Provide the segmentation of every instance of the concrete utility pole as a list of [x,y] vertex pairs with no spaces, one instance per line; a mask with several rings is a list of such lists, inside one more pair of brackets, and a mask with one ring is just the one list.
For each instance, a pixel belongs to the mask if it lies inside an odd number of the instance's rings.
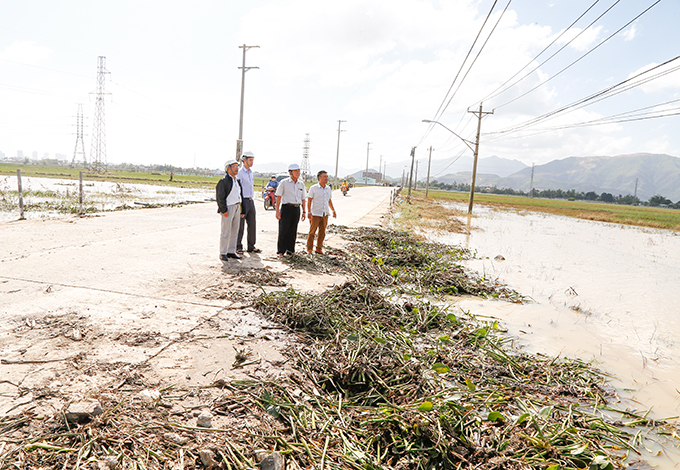
[[411,167],[409,175],[408,186],[408,191],[407,202],[410,204],[411,189],[412,183],[413,170],[415,157],[415,151],[416,147],[412,147],[411,154],[412,161],[411,163]]
[[382,183],[383,176],[382,175],[382,155],[380,155],[380,161],[378,169],[378,170],[380,181],[378,182]]
[[634,200],[637,200],[637,196],[638,182],[638,178],[636,178],[634,194]]
[[429,149],[428,167],[427,174],[426,187],[426,191],[425,196],[428,197],[429,195],[429,185],[430,179],[431,159],[433,149],[432,146]]
[[340,135],[341,132],[345,132],[345,130],[341,130],[341,123],[347,121],[342,120],[338,120],[338,132],[337,145],[336,158],[335,177],[334,177],[336,185],[338,181],[338,171],[339,157]]
[[418,174],[419,160],[414,163],[416,163],[415,176],[414,185],[414,189],[417,190],[418,176]]
[[368,182],[368,170],[369,158],[370,146],[371,142],[368,142],[367,145],[367,159],[366,164],[365,179],[365,183],[367,186]]
[[532,163],[531,177],[530,182],[530,186],[529,197],[532,198],[533,196],[533,187],[534,173],[534,169],[535,165],[536,164]]
[[236,160],[239,162],[243,152],[243,125],[244,103],[244,94],[245,74],[247,70],[254,69],[259,69],[259,67],[246,67],[246,53],[248,49],[253,48],[260,48],[257,45],[253,46],[248,46],[244,44],[243,46],[237,46],[243,49],[243,54],[242,65],[243,66],[239,67],[242,71],[241,97],[240,106],[240,110],[239,131],[236,150]]
[[468,110],[469,113],[475,114],[478,118],[478,127],[477,131],[474,155],[474,159],[469,201],[468,214],[472,214],[473,205],[474,199],[474,191],[476,180],[477,167],[479,151],[480,136],[481,130],[481,122],[484,114],[493,114],[493,111],[489,112],[483,112],[482,102],[480,104],[479,111],[477,112]]

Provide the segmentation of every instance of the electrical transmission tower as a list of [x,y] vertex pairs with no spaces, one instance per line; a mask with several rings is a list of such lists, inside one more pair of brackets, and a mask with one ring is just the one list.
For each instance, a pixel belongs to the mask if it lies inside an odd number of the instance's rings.
[[[78,110],[76,118],[76,140],[73,158],[71,163],[71,167],[80,166],[87,167],[87,157],[84,149],[83,128],[83,109],[82,104],[78,104]],[[80,154],[82,157],[80,160],[78,157]]]
[[307,133],[304,140],[303,151],[303,156],[301,166],[301,173],[304,180],[308,180],[308,179],[311,174],[311,169],[310,165],[309,154],[310,142],[309,133]]
[[91,162],[90,167],[93,171],[98,172],[106,171],[107,164],[106,147],[105,116],[104,98],[105,94],[105,75],[109,73],[106,69],[105,63],[106,59],[104,56],[99,56],[98,61],[97,84],[95,109],[91,147],[90,160]]

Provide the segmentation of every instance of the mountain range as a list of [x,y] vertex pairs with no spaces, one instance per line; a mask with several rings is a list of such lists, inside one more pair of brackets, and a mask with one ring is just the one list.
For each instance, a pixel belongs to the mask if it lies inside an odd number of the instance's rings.
[[[594,191],[599,194],[606,192],[615,195],[636,194],[642,200],[647,200],[654,195],[659,194],[674,201],[680,201],[680,158],[664,154],[638,153],[629,155],[570,157],[535,166],[533,185],[534,189],[573,189],[584,192]],[[477,186],[494,186],[529,191],[531,183],[531,168],[518,160],[492,156],[479,159],[477,173]],[[466,156],[455,159],[432,159],[430,171],[430,181],[449,183],[470,183],[473,157]],[[410,158],[387,164],[386,179],[395,182],[401,181],[402,172],[409,173],[411,162]],[[421,155],[417,169],[417,180],[424,183],[427,173],[427,158]],[[285,171],[287,165],[283,163],[269,163],[255,168],[262,172]],[[358,180],[363,176],[363,170],[340,167],[338,173],[340,177],[353,176]],[[323,168],[312,162],[312,174]],[[334,165],[322,167],[334,174]],[[369,172],[376,172],[376,168],[370,167]]]
[[[629,155],[607,156],[570,157],[535,166],[533,185],[534,189],[573,189],[584,192],[593,191],[599,194],[605,192],[615,195],[635,194],[637,183],[637,196],[642,200],[647,200],[658,193],[674,201],[680,200],[680,158],[663,154],[639,153]],[[477,186],[496,186],[500,188],[511,188],[529,191],[531,183],[531,167],[526,167],[512,174],[505,176],[489,171],[482,171],[481,159],[477,175]],[[446,183],[459,182],[469,183],[471,179],[471,171],[451,173],[435,178],[437,181]]]

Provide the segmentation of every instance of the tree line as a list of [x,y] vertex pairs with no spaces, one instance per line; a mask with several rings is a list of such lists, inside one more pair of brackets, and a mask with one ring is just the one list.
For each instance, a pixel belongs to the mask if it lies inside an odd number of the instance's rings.
[[[543,189],[545,190],[534,189],[527,191],[508,188],[499,188],[494,185],[481,187],[475,186],[475,192],[484,193],[555,199],[595,201],[617,204],[628,205],[643,205],[655,207],[667,207],[676,209],[680,209],[680,201],[674,203],[669,199],[661,195],[656,195],[652,197],[647,201],[641,201],[638,197],[631,195],[615,195],[605,192],[599,194],[593,191],[583,192],[572,189],[567,190],[557,189]],[[470,183],[446,183],[435,180],[430,185],[431,187],[448,191],[457,191],[470,192]]]

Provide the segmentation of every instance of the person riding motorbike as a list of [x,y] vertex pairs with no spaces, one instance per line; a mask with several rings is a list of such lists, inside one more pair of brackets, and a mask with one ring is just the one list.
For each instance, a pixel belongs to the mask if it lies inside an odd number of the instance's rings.
[[275,204],[275,192],[279,184],[275,176],[272,176],[270,180],[264,190],[263,195],[265,210],[272,208],[274,208]]
[[349,184],[346,180],[342,180],[344,181],[341,184],[341,188],[340,188],[343,194],[345,196],[349,189]]
[[279,183],[278,182],[275,176],[272,176],[266,187],[268,188],[271,187],[275,189],[273,190],[277,189]]

